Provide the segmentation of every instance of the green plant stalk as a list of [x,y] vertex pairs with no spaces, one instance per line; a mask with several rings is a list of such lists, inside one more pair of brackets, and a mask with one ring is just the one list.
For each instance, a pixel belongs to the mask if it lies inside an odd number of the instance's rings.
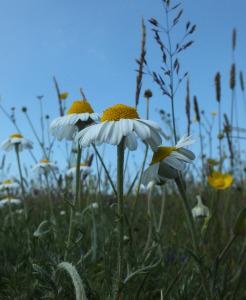
[[[194,250],[197,256],[199,257],[200,252],[199,247],[199,242],[197,237],[197,233],[195,227],[194,220],[189,205],[184,186],[184,182],[180,173],[177,179],[176,178],[176,183],[183,201],[182,202],[186,217],[187,223],[190,233]],[[197,263],[202,283],[203,289],[206,295],[207,299],[212,300],[212,297],[208,282],[207,283],[206,275],[203,268],[200,263]]]
[[41,149],[45,158],[48,159],[48,154],[47,156],[46,150],[44,145],[40,139],[37,132],[36,131],[36,130],[27,112],[25,112],[24,115],[25,115],[31,129]]
[[219,169],[221,173],[222,171],[222,140],[220,135],[222,134],[221,129],[221,104],[219,101],[218,105],[219,115],[218,121],[219,131],[219,158],[220,156],[219,165]]
[[168,44],[168,48],[170,59],[170,95],[171,103],[172,121],[173,127],[174,139],[175,145],[177,142],[177,137],[175,119],[174,98],[174,83],[173,72],[174,74],[173,65],[173,61],[172,46],[170,33],[169,18],[169,13],[167,5],[165,9],[166,13],[166,20],[167,32]]
[[199,120],[199,136],[200,142],[201,154],[202,158],[201,156],[202,166],[202,178],[203,182],[205,182],[205,178],[204,169],[205,171],[204,162],[204,149],[203,140],[202,133],[201,124]]
[[56,220],[54,212],[53,202],[52,199],[51,190],[48,178],[48,175],[46,171],[45,171],[46,187],[47,187],[48,195],[49,205],[51,217],[52,222],[55,224],[56,224]]
[[64,260],[68,259],[67,258],[70,245],[71,241],[73,228],[74,218],[75,208],[78,201],[79,196],[80,180],[80,165],[82,153],[82,149],[78,143],[77,163],[76,164],[76,182],[75,191],[74,200],[70,209],[70,214],[69,227],[68,236],[67,240],[65,253],[64,256]]
[[117,192],[115,188],[114,184],[110,175],[107,169],[105,164],[104,163],[102,158],[99,152],[94,144],[92,144],[93,147],[95,152],[101,163],[106,174],[108,178],[110,183],[115,195],[117,196]]
[[9,212],[11,223],[11,227],[14,228],[14,221],[12,209],[10,201],[10,199],[8,199],[8,206]]
[[[133,206],[131,220],[131,224],[134,221],[136,212],[137,205],[139,197],[141,185],[143,175],[146,162],[149,148],[147,144],[146,145],[145,152],[143,161],[141,169],[139,181],[138,183],[136,196],[133,203]],[[148,121],[149,117],[149,103],[150,98],[147,97],[146,100],[146,118]]]
[[124,251],[123,247],[124,247],[124,196],[124,160],[124,142],[125,144],[124,137],[117,147],[117,197],[118,203],[117,207],[118,219],[118,248],[117,261],[118,259],[117,266],[117,285],[115,293],[115,298],[113,299],[117,300],[121,298],[123,299],[123,293],[122,289],[123,285],[124,263],[123,265],[124,260],[123,257]]
[[9,188],[6,189],[7,193],[8,203],[8,208],[10,216],[11,222],[11,227],[14,228],[15,223],[14,221],[12,209],[10,202],[10,197]]
[[152,217],[151,208],[152,202],[151,204],[152,197],[154,186],[152,186],[148,194],[148,213],[147,211],[148,217],[148,234],[146,242],[143,253],[145,255],[149,248],[151,242],[152,236],[152,227],[153,229],[152,221]]
[[30,250],[31,244],[30,235],[30,231],[27,223],[28,221],[28,209],[27,204],[25,191],[23,178],[21,166],[20,160],[19,149],[19,143],[15,144],[15,149],[17,161],[18,168],[20,180],[20,184],[22,193],[23,203],[24,209],[24,213],[26,224],[27,242],[29,252]]

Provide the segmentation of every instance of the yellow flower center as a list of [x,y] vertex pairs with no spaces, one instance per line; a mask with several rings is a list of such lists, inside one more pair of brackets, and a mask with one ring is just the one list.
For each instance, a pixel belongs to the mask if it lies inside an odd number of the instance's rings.
[[101,120],[102,122],[109,121],[118,121],[122,119],[139,119],[139,116],[135,108],[122,104],[117,104],[105,110],[102,115]]
[[152,164],[158,163],[159,161],[163,160],[167,157],[174,151],[176,150],[176,147],[159,147],[156,152],[154,152],[151,163]]
[[44,159],[40,161],[40,163],[47,164],[50,162],[48,161],[50,160]]
[[3,184],[12,184],[14,182],[11,180],[7,180],[3,181]]
[[23,138],[23,136],[22,135],[18,133],[13,133],[15,134],[11,134],[10,137],[11,138]]
[[87,163],[80,163],[80,166],[83,167],[87,166]]
[[78,101],[74,101],[69,109],[68,108],[67,114],[74,114],[89,113],[93,113],[94,111],[91,106],[89,102],[85,100],[82,100]]

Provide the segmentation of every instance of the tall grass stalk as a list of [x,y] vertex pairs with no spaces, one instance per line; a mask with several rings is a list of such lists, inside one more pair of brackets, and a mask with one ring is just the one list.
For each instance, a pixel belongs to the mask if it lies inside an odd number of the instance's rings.
[[64,260],[67,260],[69,250],[73,232],[74,215],[75,215],[76,204],[78,203],[79,194],[80,184],[80,165],[82,153],[82,149],[78,143],[77,161],[76,166],[76,177],[75,192],[74,199],[70,208],[70,213],[69,228],[67,240],[64,257]]
[[26,195],[25,190],[23,177],[21,165],[20,159],[19,144],[15,144],[15,149],[17,161],[18,168],[20,180],[20,183],[22,195],[24,209],[24,213],[26,225],[27,243],[28,249],[30,252],[31,248],[30,231],[28,224],[28,211]]
[[[183,201],[182,202],[184,210],[186,217],[187,224],[189,228],[190,233],[194,251],[196,256],[200,257],[199,241],[198,239],[196,230],[193,217],[191,211],[189,204],[188,199],[186,195],[184,183],[184,182],[182,177],[180,173],[177,179],[176,178],[176,183]],[[207,299],[211,300],[213,299],[211,293],[209,285],[206,277],[206,273],[204,267],[201,263],[202,262],[197,262],[197,264],[199,271],[201,279],[204,292],[206,295]]]

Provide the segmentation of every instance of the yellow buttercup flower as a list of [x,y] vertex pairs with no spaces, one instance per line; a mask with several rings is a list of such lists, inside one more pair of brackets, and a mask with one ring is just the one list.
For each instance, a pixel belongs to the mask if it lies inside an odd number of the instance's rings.
[[212,166],[218,166],[219,165],[219,161],[218,161],[214,159],[210,158],[208,159],[207,160],[208,164]]
[[66,100],[69,95],[69,93],[65,92],[63,92],[59,94],[59,98],[62,100]]
[[217,172],[213,172],[209,177],[208,175],[208,181],[210,185],[216,189],[221,190],[227,189],[228,188],[232,185],[233,179],[233,177],[229,174],[227,173],[223,174],[219,172],[215,171]]

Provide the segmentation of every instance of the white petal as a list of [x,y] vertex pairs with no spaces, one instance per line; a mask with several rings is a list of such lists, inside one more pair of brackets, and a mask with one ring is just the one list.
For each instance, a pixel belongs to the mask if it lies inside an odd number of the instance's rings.
[[150,128],[146,125],[142,123],[137,120],[135,120],[133,124],[134,130],[136,133],[143,141],[148,139],[149,138],[150,138],[151,133]]
[[133,134],[135,133],[132,133],[127,136],[125,141],[126,145],[129,149],[129,150],[133,151],[137,149],[137,140],[135,135]]
[[183,170],[185,166],[184,162],[181,161],[174,157],[170,156],[166,157],[163,161],[164,162],[175,169],[180,170],[178,171],[183,171]]
[[158,172],[159,170],[159,163],[151,165],[144,171],[142,179],[142,182],[146,187],[150,181],[154,181],[158,182],[159,180]]
[[177,141],[176,148],[181,148],[189,145],[194,143],[195,141],[191,139],[191,136],[185,136],[187,135],[183,136],[178,142]]

